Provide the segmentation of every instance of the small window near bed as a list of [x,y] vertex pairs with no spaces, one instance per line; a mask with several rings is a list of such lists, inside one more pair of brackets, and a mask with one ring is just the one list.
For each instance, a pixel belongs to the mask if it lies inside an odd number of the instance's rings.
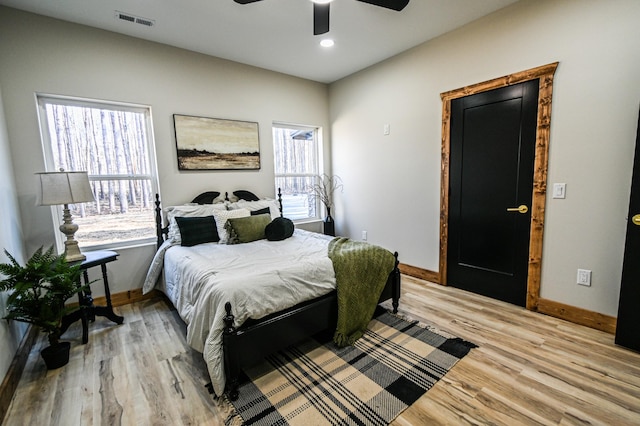
[[273,123],[273,132],[275,181],[275,187],[281,189],[282,194],[283,216],[296,221],[318,219],[321,213],[318,201],[314,196],[311,189],[322,169],[321,159],[321,143],[319,139],[319,129],[315,127],[301,126],[287,124]]
[[[38,107],[47,172],[62,169],[69,171],[87,171],[96,202],[69,205],[75,223],[80,226],[75,236],[82,248],[113,248],[155,241],[154,195],[158,187],[150,107],[145,106],[65,97],[38,95]],[[59,206],[52,207],[54,223],[62,223],[62,212]],[[56,231],[58,247],[62,247],[64,235]]]

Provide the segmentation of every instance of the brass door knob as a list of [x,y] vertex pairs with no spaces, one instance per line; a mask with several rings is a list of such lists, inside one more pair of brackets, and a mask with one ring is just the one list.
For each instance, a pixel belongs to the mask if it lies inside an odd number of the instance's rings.
[[640,226],[640,214],[637,214],[632,217],[632,223],[635,225]]
[[512,208],[507,208],[507,211],[510,212],[518,212],[522,214],[524,214],[528,212],[528,207],[525,205],[520,205],[520,206]]

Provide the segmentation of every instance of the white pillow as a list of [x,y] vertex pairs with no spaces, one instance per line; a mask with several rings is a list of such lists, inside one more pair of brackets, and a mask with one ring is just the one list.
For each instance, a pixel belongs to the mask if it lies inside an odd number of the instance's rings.
[[214,204],[207,204],[203,205],[193,204],[188,204],[176,206],[171,206],[164,209],[169,227],[168,237],[177,243],[181,243],[181,236],[179,228],[175,220],[175,217],[201,217],[212,216],[217,211],[226,211],[226,206],[222,203],[218,203]]
[[215,220],[218,233],[220,239],[219,244],[227,244],[229,239],[229,235],[225,228],[225,225],[228,219],[233,218],[247,217],[250,216],[250,211],[247,209],[239,208],[234,210],[219,210],[214,212],[213,215]]
[[254,211],[269,207],[269,209],[272,220],[280,216],[279,202],[274,199],[262,199],[257,201],[252,201],[240,200],[236,202],[228,204],[229,210],[242,209],[246,209],[250,211]]

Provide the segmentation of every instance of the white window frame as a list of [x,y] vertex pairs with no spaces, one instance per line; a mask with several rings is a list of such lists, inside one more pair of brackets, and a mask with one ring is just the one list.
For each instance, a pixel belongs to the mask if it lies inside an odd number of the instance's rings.
[[[50,172],[55,170],[52,142],[48,128],[49,124],[47,119],[46,104],[51,103],[73,106],[107,109],[111,109],[119,111],[127,111],[144,114],[145,118],[150,175],[89,175],[89,181],[104,180],[126,180],[149,179],[151,183],[151,189],[153,194],[159,193],[159,182],[157,170],[157,163],[151,106],[147,105],[59,95],[37,93],[35,94],[43,153],[45,161],[45,171]],[[157,244],[157,235],[146,238],[140,238],[117,242],[102,244],[83,245],[79,240],[82,251],[88,251],[106,249],[117,249]],[[52,222],[56,231],[63,222],[63,215],[62,206],[51,206]],[[66,238],[61,232],[54,232],[58,252],[64,251],[64,242]]]
[[[272,122],[272,138],[274,128],[294,129],[304,131],[312,131],[313,133],[317,149],[316,157],[318,162],[317,166],[318,172],[317,174],[291,173],[279,173],[275,168],[275,157],[274,160],[274,183],[276,183],[276,195],[278,190],[276,180],[279,177],[314,177],[316,178],[324,173],[324,162],[323,155],[324,151],[323,146],[322,127],[319,126],[295,124],[284,122]],[[316,206],[316,216],[292,220],[296,223],[308,223],[317,222],[322,220],[322,214],[326,214],[323,205],[317,197],[314,199]],[[275,141],[273,141],[274,158],[276,154],[276,148]]]

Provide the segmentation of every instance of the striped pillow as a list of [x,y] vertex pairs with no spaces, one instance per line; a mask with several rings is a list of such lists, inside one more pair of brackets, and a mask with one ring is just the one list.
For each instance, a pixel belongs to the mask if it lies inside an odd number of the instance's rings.
[[209,242],[218,242],[220,239],[218,234],[215,220],[213,216],[207,216],[205,217],[175,217],[181,236],[181,245],[188,247]]

